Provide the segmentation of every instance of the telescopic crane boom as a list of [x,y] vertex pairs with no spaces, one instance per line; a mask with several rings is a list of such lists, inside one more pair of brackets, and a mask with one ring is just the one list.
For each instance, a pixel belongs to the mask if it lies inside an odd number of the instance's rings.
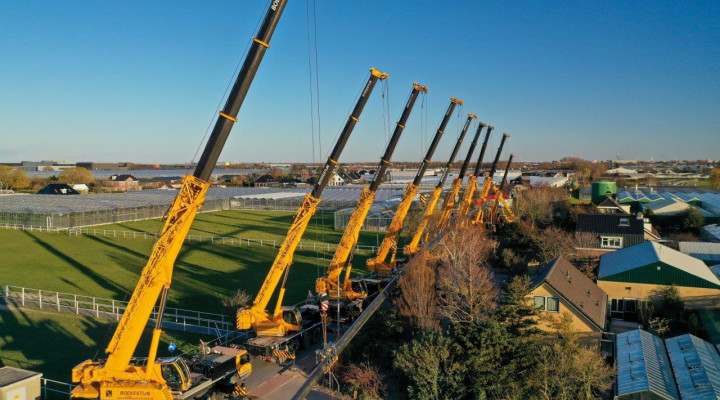
[[[262,60],[286,4],[288,0],[278,0],[271,3],[224,106],[193,174],[185,177],[180,190],[168,212],[161,235],[154,247],[123,315],[106,350],[107,359],[103,361],[85,361],[72,370],[72,381],[79,384],[70,392],[72,398],[119,398],[130,399],[141,398],[163,399],[184,398],[190,393],[199,396],[205,391],[212,390],[211,386],[197,388],[198,384],[191,380],[189,370],[182,358],[177,357],[167,360],[157,360],[157,355],[164,309],[176,259],[196,214],[203,204],[211,175],[250,86]],[[158,300],[159,310],[146,363],[142,365],[131,365],[131,359]],[[168,383],[169,376],[177,376],[179,382]],[[238,373],[242,372],[238,364]]]
[[515,155],[511,153],[509,157],[501,183],[499,188],[495,188],[495,202],[493,203],[492,210],[490,216],[492,222],[497,216],[498,203],[502,203],[503,207],[502,211],[505,218],[507,222],[513,222],[515,219],[515,214],[509,206],[506,201],[503,194],[504,193],[504,189],[507,183],[507,178],[510,166]]
[[484,184],[482,189],[479,194],[478,205],[478,211],[475,215],[473,223],[475,225],[483,223],[483,210],[482,206],[490,191],[493,187],[493,178],[496,171],[497,167],[504,145],[506,141],[510,134],[504,133],[503,135],[494,160],[488,175],[485,178]]
[[[454,178],[450,191],[446,194],[443,205],[443,211],[437,226],[442,230],[446,226],[455,205],[457,197],[462,186],[463,180],[476,145],[484,123],[480,123],[471,143],[466,157],[459,172],[458,176]],[[468,114],[468,119],[464,129],[466,132],[472,118],[476,120],[477,116],[473,114]]]
[[[311,192],[305,197],[283,242],[266,278],[251,307],[239,310],[237,316],[237,329],[253,329],[258,336],[274,336],[281,337],[301,330],[303,321],[299,311],[281,307],[285,291],[285,284],[294,253],[311,218],[315,213],[321,200],[321,195],[336,167],[340,156],[346,144],[375,85],[379,79],[386,79],[389,75],[372,68],[370,75],[353,110],[346,123]],[[271,297],[282,278],[282,283],[274,310],[269,313],[266,309]]]
[[[457,220],[463,220],[469,211],[475,192],[477,189],[478,177],[482,168],[482,163],[490,135],[494,127],[492,126],[487,126],[486,132],[479,156],[473,173],[469,177],[457,215]],[[478,133],[487,125],[483,122],[480,122],[478,129]]]
[[[413,181],[409,183],[397,208],[394,216],[384,238],[378,250],[376,257],[367,260],[367,264],[368,270],[373,271],[382,276],[386,276],[390,275],[396,266],[397,244],[398,235],[402,229],[403,224],[414,199],[417,194],[422,179],[426,171],[447,124],[457,104],[462,104],[462,101],[453,97],[450,102],[443,119],[420,165]],[[393,253],[389,261],[386,262],[387,256],[392,249]]]
[[[364,188],[359,198],[332,259],[326,276],[319,278],[316,282],[316,293],[327,293],[331,299],[350,300],[365,298],[367,294],[353,290],[350,278],[352,265],[348,262],[353,248],[357,243],[359,234],[365,219],[374,201],[377,190],[381,183],[390,164],[390,160],[419,94],[428,91],[427,87],[414,83],[412,91],[385,151],[376,170],[376,174],[368,188]],[[343,283],[340,283],[340,277],[345,267],[345,275]]]
[[444,184],[449,174],[456,156],[462,143],[470,123],[474,116],[475,115],[470,114],[467,119],[466,123],[457,140],[452,152],[449,160],[445,167],[442,175],[438,183],[434,189],[427,203],[423,217],[418,226],[409,244],[404,249],[404,254],[408,255],[413,254],[418,251],[420,241],[431,218],[438,200],[442,192]]

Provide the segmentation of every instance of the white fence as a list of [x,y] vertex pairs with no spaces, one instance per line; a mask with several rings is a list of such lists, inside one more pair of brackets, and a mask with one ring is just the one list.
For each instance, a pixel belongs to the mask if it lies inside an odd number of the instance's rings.
[[[31,288],[9,285],[5,285],[0,296],[6,304],[22,307],[29,307],[114,320],[119,321],[127,306],[127,302],[117,300]],[[162,324],[163,328],[215,335],[220,336],[235,329],[235,320],[233,316],[169,307],[165,307]],[[158,309],[156,306],[151,316],[153,322],[157,316]]]
[[[188,234],[185,241],[189,243],[194,242],[208,242],[214,244],[223,244],[241,246],[265,246],[278,247],[279,243],[274,239],[258,239],[234,237],[195,235]],[[116,230],[89,228],[74,228],[67,231],[68,235],[75,236],[86,235],[133,239],[151,239],[156,240],[160,235],[156,233]],[[337,244],[308,241],[300,241],[297,249],[301,250],[305,249],[332,251],[336,250]],[[377,252],[378,246],[355,245],[355,251],[364,251]]]
[[[159,233],[89,228],[51,229],[40,227],[12,224],[0,224],[0,228],[18,230],[58,233],[66,233],[71,236],[76,236],[87,235],[131,239],[146,239],[157,240]],[[187,243],[198,242],[208,242],[214,244],[222,244],[240,246],[263,246],[278,247],[279,243],[274,239],[258,239],[234,237],[195,235],[187,235],[185,240]],[[337,244],[308,241],[300,241],[297,250],[332,251],[336,250]],[[362,251],[377,252],[379,246],[355,245],[355,251]]]

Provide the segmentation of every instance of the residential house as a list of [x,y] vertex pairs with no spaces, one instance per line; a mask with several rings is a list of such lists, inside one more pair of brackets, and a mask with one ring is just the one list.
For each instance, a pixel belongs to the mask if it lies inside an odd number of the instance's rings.
[[[559,257],[540,268],[537,275],[532,278],[532,289],[529,295],[532,299],[534,306],[545,316],[556,314],[569,313],[572,317],[572,327],[574,331],[585,333],[599,333],[604,331],[606,319],[608,297],[606,293],[571,263],[563,257]],[[551,330],[544,317],[539,319],[539,328],[543,330]]]
[[720,279],[700,260],[655,242],[649,241],[640,244],[605,254],[601,256],[598,271],[597,285],[607,293],[611,301],[611,317],[632,320],[637,318],[638,302],[650,299],[671,285],[676,287],[679,294],[689,306],[701,301],[709,305],[720,300]]
[[124,191],[141,190],[140,183],[133,175],[127,174],[121,174],[119,175],[111,175],[110,180],[107,181],[108,186],[114,191]]
[[262,176],[255,180],[254,185],[256,187],[265,187],[274,186],[277,182],[275,178],[268,174],[266,174]]
[[599,212],[605,214],[630,214],[630,208],[631,208],[629,204],[621,204],[614,198],[610,196],[607,196],[606,199],[599,203],[597,206]]
[[581,235],[590,236],[594,239],[594,244],[592,248],[610,251],[624,248],[638,244],[645,241],[645,221],[641,214],[635,216],[627,214],[616,213],[604,214],[579,214],[576,223],[576,236],[581,239]]
[[53,195],[77,195],[81,193],[73,189],[70,185],[63,183],[53,183],[49,184],[42,189],[38,191],[38,194]]
[[328,186],[342,186],[348,183],[338,172],[334,172],[328,184]]

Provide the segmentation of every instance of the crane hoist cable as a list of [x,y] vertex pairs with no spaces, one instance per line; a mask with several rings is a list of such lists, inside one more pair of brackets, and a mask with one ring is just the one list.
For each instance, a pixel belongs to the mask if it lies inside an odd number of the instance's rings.
[[306,0],[306,19],[307,41],[308,69],[308,75],[309,93],[310,105],[309,112],[310,110],[311,138],[312,158],[312,162],[316,163],[315,150],[315,125],[314,123],[315,107],[313,91],[313,77],[312,54],[311,34],[310,25],[310,0]]
[[[247,41],[246,46],[241,55],[232,74],[228,80],[225,90],[219,100],[218,104],[213,112],[202,138],[199,143],[197,148],[187,169],[191,168],[195,161],[199,152],[200,152],[209,132],[215,121],[219,116],[219,111],[221,111],[228,92],[235,82],[237,75],[249,50],[253,43],[252,39]],[[262,14],[256,22],[252,32],[257,32],[259,27],[263,20]],[[269,0],[266,4],[266,8],[270,5]]]

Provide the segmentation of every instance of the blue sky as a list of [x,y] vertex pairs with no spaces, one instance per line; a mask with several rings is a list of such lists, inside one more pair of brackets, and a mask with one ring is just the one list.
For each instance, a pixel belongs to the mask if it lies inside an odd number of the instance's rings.
[[[378,85],[340,161],[378,161],[387,136],[382,109],[389,106],[390,125],[394,125],[415,80],[430,87],[423,109],[418,102],[393,159],[419,162],[423,137],[431,138],[452,95],[466,100],[460,114],[452,119],[434,160],[446,159],[468,111],[497,127],[492,146],[496,148],[502,131],[511,135],[506,148],[522,161],[555,159],[570,155],[593,159],[635,158],[676,159],[720,158],[720,1],[657,2],[524,2],[373,1],[317,0],[317,13],[322,153],[326,153],[342,126],[372,65],[390,74],[385,100]],[[266,6],[265,1],[153,1],[141,2],[33,1],[13,2],[4,0],[0,9],[0,161],[49,159],[79,161],[186,162],[191,160]],[[296,162],[312,161],[306,0],[290,0],[220,160]]]

